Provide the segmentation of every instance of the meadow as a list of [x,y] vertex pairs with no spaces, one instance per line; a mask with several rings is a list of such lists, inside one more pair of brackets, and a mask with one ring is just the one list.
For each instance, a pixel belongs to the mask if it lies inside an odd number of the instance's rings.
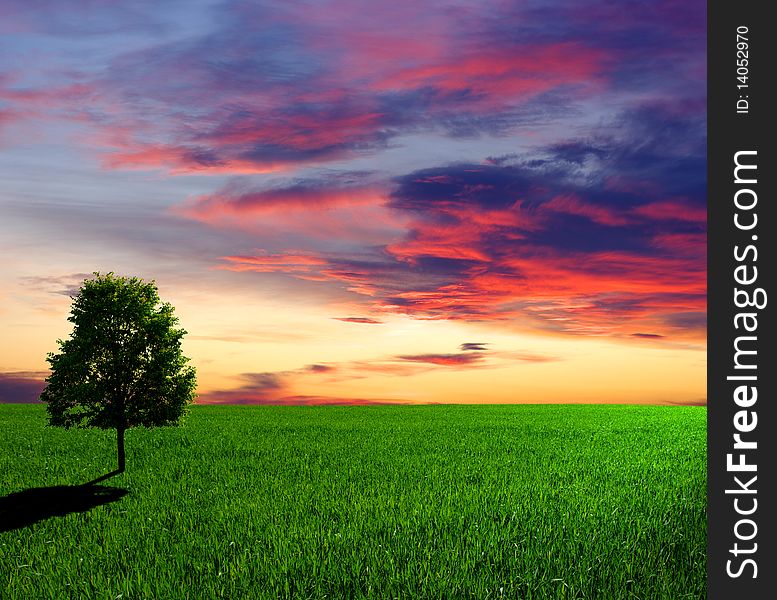
[[573,405],[482,405],[307,407],[249,406],[195,406],[182,427],[127,432],[127,470],[88,489],[77,487],[114,469],[115,432],[47,428],[44,406],[0,404],[0,598],[26,600],[72,598],[105,599],[379,598],[662,599],[704,598],[706,593],[706,408],[700,407]]

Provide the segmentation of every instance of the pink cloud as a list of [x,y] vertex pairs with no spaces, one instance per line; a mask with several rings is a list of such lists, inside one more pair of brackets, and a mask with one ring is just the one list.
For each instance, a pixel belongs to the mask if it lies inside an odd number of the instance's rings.
[[613,207],[600,206],[584,202],[574,195],[564,195],[554,197],[549,201],[542,205],[542,210],[563,213],[585,217],[596,223],[611,226],[619,226],[628,224],[632,221],[629,217]]
[[533,96],[563,84],[592,85],[602,72],[603,53],[572,43],[560,43],[534,46],[529,53],[526,48],[518,47],[497,49],[491,48],[468,55],[453,55],[447,60],[436,60],[424,65],[406,68],[383,77],[376,77],[371,88],[380,91],[395,90],[432,89],[440,96],[466,93],[471,95],[473,102],[493,107],[506,105],[519,100],[524,101]]
[[198,196],[177,207],[176,212],[201,221],[214,222],[233,217],[241,219],[271,214],[314,211],[319,212],[335,208],[349,208],[385,204],[385,194],[379,189],[367,187],[347,187],[339,188],[306,186],[302,185],[256,191],[245,190],[233,184],[214,194]]
[[470,352],[461,354],[431,354],[403,355],[397,356],[398,359],[409,362],[426,363],[441,366],[451,366],[455,367],[466,366],[481,362],[485,356],[479,352]]
[[263,273],[280,272],[287,273],[316,272],[318,267],[329,264],[326,259],[308,254],[301,254],[288,253],[284,254],[263,254],[248,256],[228,256],[223,258],[230,263],[225,269],[235,271],[251,271]]
[[352,323],[365,324],[381,324],[384,322],[379,320],[367,317],[335,317],[335,319],[340,321]]
[[707,212],[705,208],[680,200],[667,200],[648,204],[638,207],[633,210],[634,214],[648,219],[653,221],[674,220],[705,224],[707,220]]

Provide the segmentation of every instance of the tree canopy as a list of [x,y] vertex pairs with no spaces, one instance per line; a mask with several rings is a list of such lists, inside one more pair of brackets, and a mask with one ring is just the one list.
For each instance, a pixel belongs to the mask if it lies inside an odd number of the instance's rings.
[[93,278],[84,281],[73,302],[68,320],[74,325],[69,339],[57,341],[61,351],[46,356],[52,370],[40,399],[47,404],[50,425],[66,427],[88,426],[118,429],[119,470],[124,468],[124,431],[130,427],[171,425],[178,422],[195,396],[196,374],[181,351],[181,340],[187,331],[178,327],[172,304],[161,302],[155,282],[146,282],[138,278],[95,273]]

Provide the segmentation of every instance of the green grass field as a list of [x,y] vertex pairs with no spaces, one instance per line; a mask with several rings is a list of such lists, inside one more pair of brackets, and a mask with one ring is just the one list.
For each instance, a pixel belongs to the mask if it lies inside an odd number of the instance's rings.
[[77,598],[94,599],[388,598],[657,599],[705,598],[706,581],[706,409],[697,407],[547,406],[195,407],[182,427],[131,431],[127,435],[127,472],[99,484],[120,489],[113,500],[86,511],[45,518],[74,488],[40,489],[14,496],[25,489],[83,484],[115,468],[115,433],[96,430],[62,430],[47,427],[42,406],[0,405],[0,598],[25,600]]

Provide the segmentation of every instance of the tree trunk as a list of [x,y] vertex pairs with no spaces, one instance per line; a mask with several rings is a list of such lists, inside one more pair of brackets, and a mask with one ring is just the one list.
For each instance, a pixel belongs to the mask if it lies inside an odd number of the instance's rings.
[[117,430],[117,440],[118,462],[118,472],[124,472],[125,468],[125,448],[124,444],[125,434],[125,428],[119,427]]

